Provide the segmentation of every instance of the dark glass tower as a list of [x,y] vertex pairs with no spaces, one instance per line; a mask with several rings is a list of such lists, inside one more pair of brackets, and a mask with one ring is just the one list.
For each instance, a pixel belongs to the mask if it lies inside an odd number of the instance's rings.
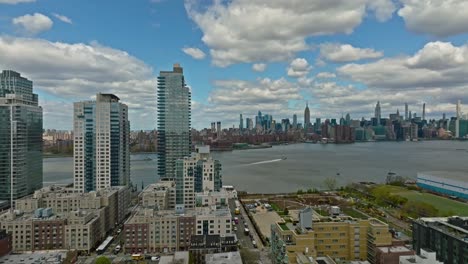
[[38,95],[33,93],[33,83],[15,71],[5,70],[0,75],[0,200],[15,200],[32,193],[36,190],[42,188],[43,175],[42,164],[42,132],[43,126],[42,109],[38,104]]
[[172,71],[161,71],[158,80],[158,89],[157,93],[158,97],[157,115],[158,119],[158,174],[159,178],[164,180],[171,179],[175,179],[176,161],[190,155],[191,151],[191,94],[190,89],[186,86],[183,73],[183,69],[179,64],[175,64]]

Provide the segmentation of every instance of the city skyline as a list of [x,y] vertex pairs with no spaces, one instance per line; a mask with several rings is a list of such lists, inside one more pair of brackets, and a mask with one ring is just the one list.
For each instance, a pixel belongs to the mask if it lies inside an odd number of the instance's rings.
[[[382,101],[382,116],[388,115],[387,109],[403,109],[406,101],[418,115],[425,101],[427,119],[455,115],[456,100],[468,101],[466,90],[466,66],[468,62],[467,30],[459,25],[466,25],[464,16],[450,16],[465,7],[463,1],[422,1],[418,3],[404,0],[394,1],[360,1],[351,3],[341,1],[332,7],[320,3],[303,0],[289,6],[287,0],[263,6],[263,1],[198,2],[190,0],[182,1],[143,1],[136,3],[115,2],[111,7],[105,2],[91,3],[84,1],[71,5],[44,0],[30,1],[0,1],[0,15],[4,22],[0,28],[0,68],[16,70],[34,81],[44,109],[44,128],[71,129],[72,102],[94,99],[91,95],[99,92],[116,94],[129,104],[132,126],[136,129],[155,129],[156,125],[151,113],[156,112],[156,77],[159,70],[168,68],[176,61],[191,71],[186,77],[192,91],[193,128],[206,127],[206,120],[219,120],[227,127],[239,124],[238,115],[252,116],[260,109],[275,116],[289,117],[302,112],[304,103],[308,101],[312,119],[316,117],[328,118],[341,116],[342,112],[361,117],[373,111],[376,101]],[[128,11],[134,19],[120,19],[112,13]],[[272,17],[270,22],[250,18],[260,14],[251,10],[258,10],[263,15]],[[450,23],[439,22],[439,17],[450,17]],[[441,16],[424,16],[432,12],[439,12]],[[251,32],[252,28],[261,29],[264,33]],[[427,27],[433,24],[446,25],[442,27]],[[181,34],[172,34],[175,27]],[[220,36],[233,36],[227,40]],[[168,36],[162,42],[160,36]],[[283,17],[273,15],[283,13]]]

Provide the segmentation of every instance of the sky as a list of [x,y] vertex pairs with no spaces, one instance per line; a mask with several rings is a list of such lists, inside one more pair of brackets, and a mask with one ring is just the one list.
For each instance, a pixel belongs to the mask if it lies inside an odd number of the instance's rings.
[[349,112],[353,119],[373,117],[375,104],[380,100],[383,116],[399,111],[403,114],[405,101],[409,104],[409,110],[421,117],[422,104],[426,102],[426,117],[440,119],[443,113],[454,117],[456,101],[468,102],[468,0],[189,0],[0,0],[0,69],[16,70],[32,81],[44,113],[44,128],[72,129],[73,113],[73,102],[92,99],[96,93],[114,93],[129,107],[131,130],[156,129],[156,78],[161,70],[171,70],[174,63],[180,63],[184,69],[185,78],[192,91],[192,125],[198,129],[209,127],[211,122],[221,121],[225,128],[239,125],[239,114],[253,118],[259,110],[279,121],[297,114],[299,123],[303,121],[304,107],[308,102],[312,118],[339,118]]

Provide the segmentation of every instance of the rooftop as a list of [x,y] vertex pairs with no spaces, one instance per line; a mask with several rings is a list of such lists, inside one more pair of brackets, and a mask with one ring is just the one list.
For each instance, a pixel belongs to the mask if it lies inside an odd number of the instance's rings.
[[468,242],[468,217],[450,217],[452,218],[444,217],[435,217],[433,218],[421,218],[416,221],[431,227],[441,232],[457,238]]
[[219,253],[213,254],[206,254],[205,259],[205,263],[208,264],[242,264],[242,260],[239,251],[234,251],[236,252]]
[[406,247],[402,246],[394,246],[390,247],[378,247],[378,249],[385,253],[389,253],[406,252],[411,252],[412,250]]
[[468,177],[468,173],[465,171],[466,172],[458,171],[426,171],[422,172],[418,172],[417,177],[424,176],[431,176],[440,178],[444,179],[448,179],[465,182]]
[[65,257],[67,252],[61,251],[50,251],[48,252],[39,252],[19,254],[11,254],[0,258],[0,264],[14,264],[18,263],[27,264],[60,264]]

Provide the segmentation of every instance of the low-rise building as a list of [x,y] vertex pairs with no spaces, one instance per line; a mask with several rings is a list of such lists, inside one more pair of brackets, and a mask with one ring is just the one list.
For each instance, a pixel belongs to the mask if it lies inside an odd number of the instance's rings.
[[390,246],[386,247],[377,247],[376,250],[376,254],[375,263],[378,264],[385,264],[398,263],[400,258],[400,256],[412,256],[416,253],[414,251],[404,246]]
[[243,264],[240,253],[237,251],[234,252],[218,253],[211,254],[207,254],[205,257],[205,263],[208,264],[227,264],[225,263],[234,264]]
[[195,263],[204,263],[205,255],[209,254],[237,251],[237,238],[235,234],[231,235],[222,236],[220,235],[192,235],[191,239],[189,251],[194,259]]
[[204,235],[208,234],[215,235],[230,235],[232,231],[230,210],[226,209],[202,208],[189,209],[182,212],[178,212],[173,210],[166,210],[160,211],[141,207],[136,209],[133,215],[124,223],[125,252],[139,253],[154,252],[172,252],[183,249],[187,250],[190,244],[191,235]]
[[[274,258],[274,263],[283,263],[285,260],[288,263],[297,263],[298,255],[302,254],[306,257],[329,257],[344,260],[368,260],[372,263],[375,263],[375,248],[379,246],[392,245],[392,238],[388,226],[384,223],[376,219],[370,219],[366,220],[356,219],[346,216],[334,217],[330,218],[318,217],[305,209],[301,213],[313,215],[313,217],[307,217],[302,214],[299,218],[299,224],[296,226],[291,223],[279,222],[272,225],[271,234],[271,248]],[[312,223],[301,223],[307,219],[312,219]]]
[[[420,255],[400,256],[399,259],[399,264],[444,264],[444,262],[438,261],[437,260],[436,253],[431,251],[421,250]],[[465,263],[467,262],[463,262],[461,263]]]

